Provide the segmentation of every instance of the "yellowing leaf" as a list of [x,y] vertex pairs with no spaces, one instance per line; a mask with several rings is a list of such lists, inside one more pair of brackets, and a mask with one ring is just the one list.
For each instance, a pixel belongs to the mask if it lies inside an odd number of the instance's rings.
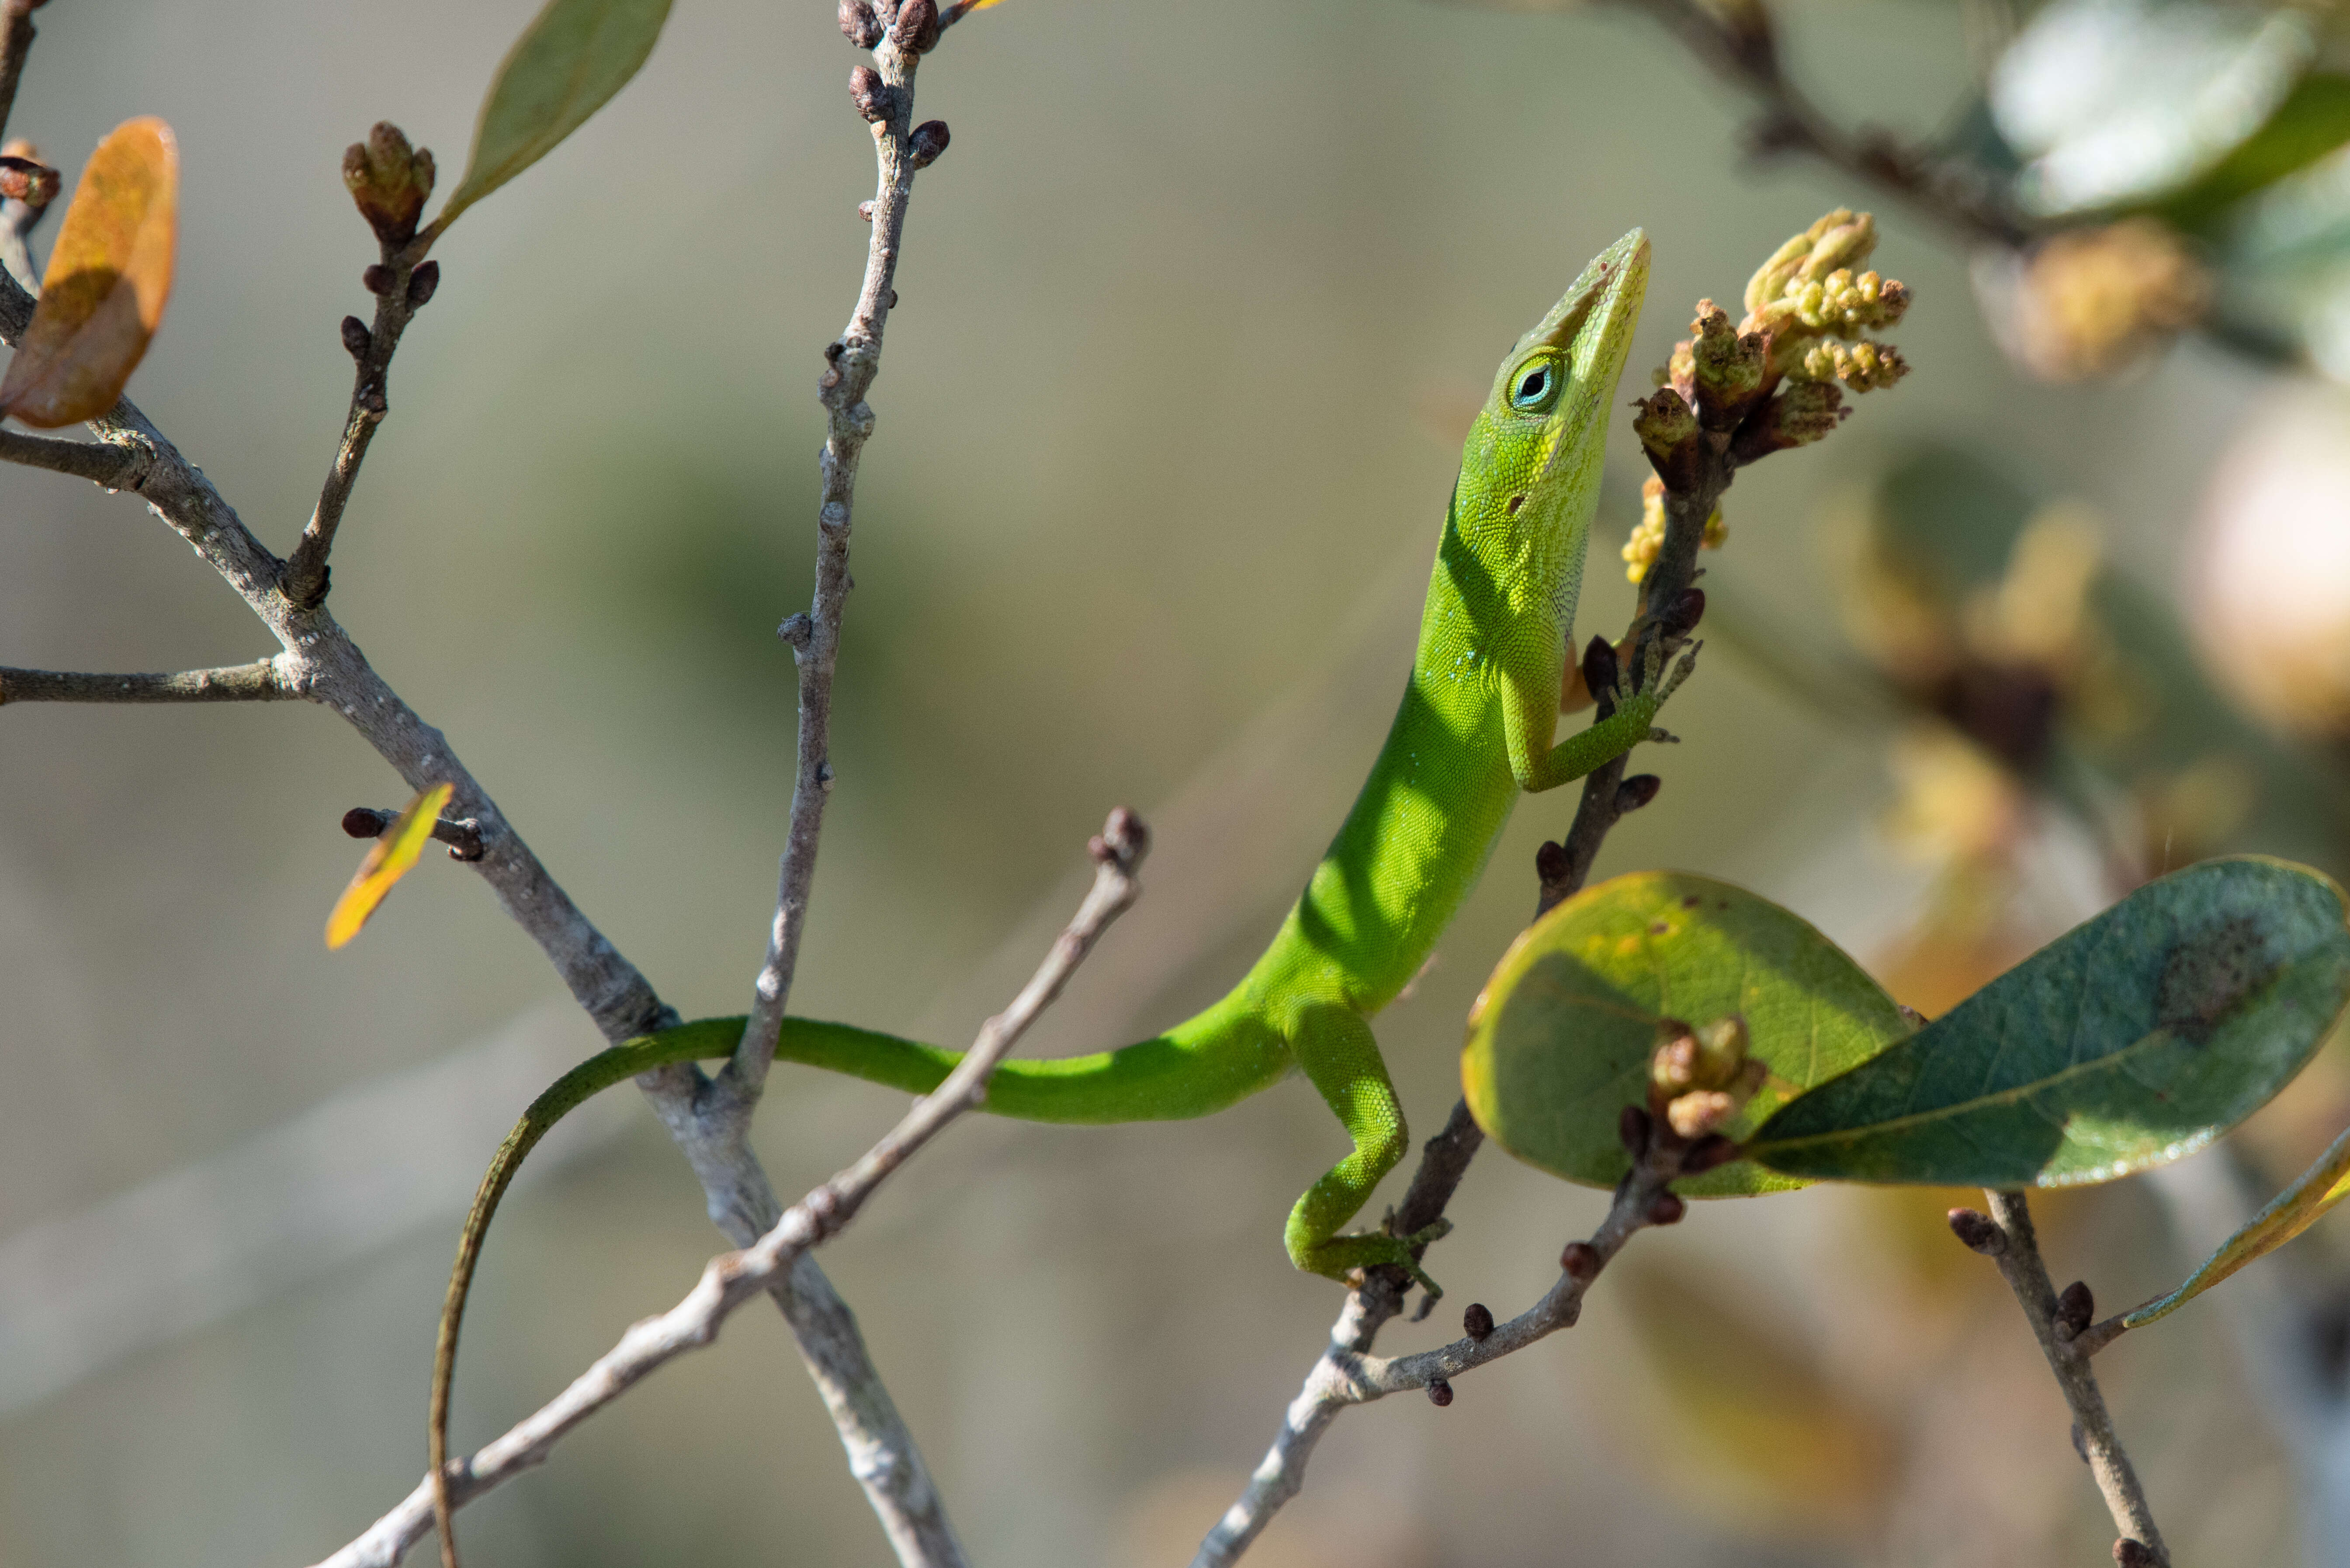
[[332,910],[326,927],[326,942],[330,950],[341,948],[355,937],[394,885],[416,864],[442,813],[453,793],[453,784],[443,783],[428,789],[415,797],[369,849],[359,869]]
[[172,131],[161,119],[147,117],[126,121],[100,142],[80,177],[53,250],[34,316],[0,384],[0,414],[11,413],[34,428],[57,428],[95,418],[113,407],[160,323],[172,281],[176,228],[177,150]]
[[549,0],[507,55],[483,105],[464,176],[430,231],[436,235],[463,211],[542,158],[619,91],[645,63],[671,8],[671,0]]
[[2122,1321],[2132,1329],[2160,1319],[2233,1273],[2301,1234],[2350,1193],[2350,1131],[2345,1131],[2309,1169],[2218,1249],[2211,1257],[2175,1290],[2128,1313]]

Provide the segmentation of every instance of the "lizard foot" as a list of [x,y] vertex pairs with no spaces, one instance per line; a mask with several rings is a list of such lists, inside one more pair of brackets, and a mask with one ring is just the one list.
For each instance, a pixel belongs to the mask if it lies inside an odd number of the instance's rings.
[[1313,1248],[1307,1257],[1298,1261],[1308,1271],[1349,1282],[1358,1282],[1364,1271],[1381,1266],[1393,1266],[1403,1271],[1431,1303],[1442,1297],[1443,1290],[1421,1266],[1417,1253],[1451,1232],[1451,1220],[1440,1219],[1433,1224],[1401,1237],[1383,1231],[1352,1233],[1333,1237]]

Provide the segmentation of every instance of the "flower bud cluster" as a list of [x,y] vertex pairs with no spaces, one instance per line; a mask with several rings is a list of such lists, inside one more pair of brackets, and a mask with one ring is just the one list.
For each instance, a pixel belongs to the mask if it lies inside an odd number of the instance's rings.
[[[1901,320],[1912,298],[1907,286],[1870,271],[1854,271],[1873,251],[1877,238],[1872,215],[1838,208],[1780,247],[1748,283],[1744,295],[1747,315],[1739,330],[1760,335],[1768,342],[1771,369],[1777,375],[1807,381],[1838,380],[1856,392],[1890,385],[1908,369],[1896,350],[1864,339],[1865,332],[1888,330]],[[1856,349],[1821,340],[1823,337],[1857,342]]]
[[[1627,565],[1627,579],[1634,585],[1640,584],[1661,553],[1667,524],[1664,481],[1653,474],[1644,481],[1642,491],[1643,516],[1620,553]],[[1718,504],[1706,521],[1700,541],[1701,548],[1720,549],[1726,541],[1727,530],[1721,509]]]
[[1691,1142],[1720,1133],[1762,1086],[1768,1075],[1763,1064],[1748,1056],[1749,1034],[1743,1017],[1734,1014],[1695,1027],[1672,1019],[1659,1022],[1659,1044],[1652,1058],[1648,1094],[1649,1114],[1668,1126],[1678,1138]]

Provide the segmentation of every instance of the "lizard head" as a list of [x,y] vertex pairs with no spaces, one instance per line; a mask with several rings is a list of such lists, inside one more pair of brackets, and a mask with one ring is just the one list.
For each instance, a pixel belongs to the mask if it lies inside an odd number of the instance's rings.
[[1516,344],[1499,368],[1492,389],[1467,438],[1454,514],[1463,539],[1515,599],[1542,601],[1571,617],[1581,572],[1586,535],[1596,504],[1608,419],[1645,293],[1651,253],[1644,232],[1635,229],[1590,262],[1563,298]]

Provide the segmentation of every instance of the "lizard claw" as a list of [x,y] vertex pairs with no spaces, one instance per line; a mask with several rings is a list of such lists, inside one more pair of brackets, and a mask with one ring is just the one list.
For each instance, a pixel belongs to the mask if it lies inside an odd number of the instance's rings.
[[1700,641],[1692,645],[1678,662],[1659,692],[1659,703],[1669,697],[1693,672],[1698,654],[1704,644]]

